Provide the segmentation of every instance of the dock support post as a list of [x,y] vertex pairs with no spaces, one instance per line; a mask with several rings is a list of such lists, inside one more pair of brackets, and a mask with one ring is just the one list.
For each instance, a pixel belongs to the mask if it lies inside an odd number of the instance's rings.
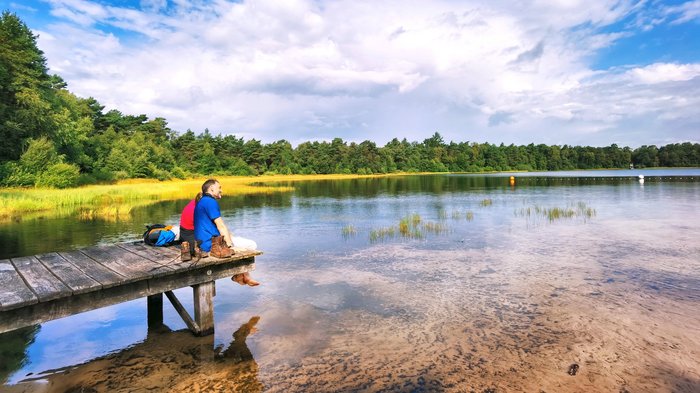
[[147,312],[148,328],[157,328],[163,325],[163,293],[147,296]]
[[213,298],[215,295],[215,282],[213,281],[193,285],[194,309],[194,319],[200,330],[197,335],[204,336],[214,333],[214,319]]

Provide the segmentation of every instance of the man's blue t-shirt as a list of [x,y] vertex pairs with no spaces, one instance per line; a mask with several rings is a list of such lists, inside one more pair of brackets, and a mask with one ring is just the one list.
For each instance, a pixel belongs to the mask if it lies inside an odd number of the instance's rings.
[[195,238],[201,242],[200,247],[203,251],[209,252],[211,249],[211,240],[212,236],[221,236],[214,222],[215,219],[221,217],[220,210],[218,203],[214,198],[208,195],[204,195],[196,204],[194,211],[194,226]]

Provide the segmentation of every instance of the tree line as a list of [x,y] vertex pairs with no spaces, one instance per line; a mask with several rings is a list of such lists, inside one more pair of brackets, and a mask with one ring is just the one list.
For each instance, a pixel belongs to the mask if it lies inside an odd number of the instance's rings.
[[615,145],[603,147],[533,144],[521,146],[471,142],[445,142],[438,132],[421,142],[393,139],[382,147],[371,141],[349,143],[339,138],[329,141],[308,141],[294,147],[284,139],[265,144],[255,139],[245,140],[234,135],[213,135],[207,130],[196,135],[191,129],[181,134],[169,128],[166,120],[159,117],[152,119],[145,115],[126,115],[117,110],[104,111],[105,107],[93,98],[81,98],[71,93],[60,75],[49,75],[45,57],[37,45],[35,34],[15,15],[5,11],[0,19],[0,163],[0,185],[64,187],[131,178],[182,178],[198,175],[254,175],[267,173],[288,174],[318,174],[339,173],[370,174],[400,172],[467,172],[525,170],[559,170],[638,167],[667,167],[700,166],[700,143],[684,143],[661,146],[643,146],[633,150]]

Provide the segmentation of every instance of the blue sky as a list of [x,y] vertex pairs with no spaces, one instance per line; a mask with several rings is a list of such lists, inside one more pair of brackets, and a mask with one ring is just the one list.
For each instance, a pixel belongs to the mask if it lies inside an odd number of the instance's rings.
[[37,35],[52,72],[62,75],[76,95],[97,98],[107,109],[166,118],[173,129],[231,134],[270,142],[284,138],[295,144],[308,140],[329,140],[335,137],[358,142],[367,139],[383,144],[395,137],[420,141],[439,131],[446,140],[520,144],[537,143],[604,146],[614,143],[630,147],[700,140],[700,0],[680,1],[571,0],[518,2],[433,0],[413,1],[337,1],[119,0],[0,0],[1,8],[18,14]]

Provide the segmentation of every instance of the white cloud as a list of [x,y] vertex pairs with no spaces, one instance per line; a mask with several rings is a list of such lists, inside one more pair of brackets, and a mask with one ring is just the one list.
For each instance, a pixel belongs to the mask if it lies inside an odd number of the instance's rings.
[[700,76],[700,64],[680,64],[656,63],[645,67],[635,68],[626,73],[632,78],[642,83],[649,84],[661,83],[671,81],[688,81]]
[[695,0],[686,2],[677,6],[673,6],[666,8],[666,14],[675,16],[673,23],[681,23],[690,22],[696,20],[700,20],[700,0]]
[[81,25],[88,26],[108,16],[105,7],[83,0],[48,0],[53,5],[52,14],[58,17],[63,17]]
[[593,71],[589,65],[591,57],[630,32],[600,32],[599,28],[616,22],[638,10],[631,1],[534,1],[529,3],[462,1],[343,1],[323,2],[300,0],[279,2],[272,0],[192,2],[141,1],[142,9],[117,7],[79,0],[52,0],[53,13],[60,21],[41,30],[40,45],[46,54],[52,71],[60,73],[78,95],[95,97],[103,104],[126,112],[165,117],[174,129],[225,131],[269,141],[284,138],[294,141],[340,137],[352,140],[371,139],[381,143],[395,136],[420,140],[438,130],[449,140],[559,143],[608,144],[630,122],[649,117],[659,120],[645,123],[649,133],[664,119],[682,119],[685,132],[699,123],[684,112],[698,100],[688,92],[697,90],[698,65],[668,62],[621,70]]

